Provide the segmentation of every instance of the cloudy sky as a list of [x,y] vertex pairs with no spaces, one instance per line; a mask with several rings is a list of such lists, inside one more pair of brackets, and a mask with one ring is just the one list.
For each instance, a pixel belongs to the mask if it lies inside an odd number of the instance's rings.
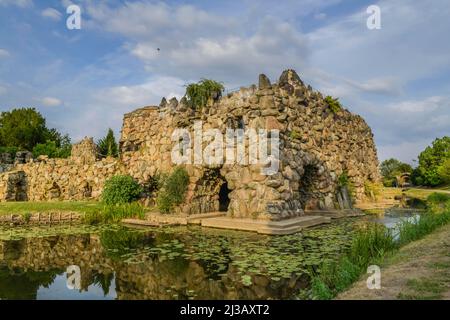
[[[175,1],[63,0],[0,0],[0,111],[29,106],[36,107],[47,119],[49,125],[71,135],[74,141],[87,136],[101,137],[110,126],[119,134],[123,114],[141,106],[159,104],[162,96],[183,96],[185,84],[204,78],[213,78],[224,82],[228,90],[255,83],[259,73],[266,73],[274,82],[285,68],[294,68],[303,80],[325,94],[338,97],[348,109],[363,116],[373,129],[381,160],[394,157],[411,163],[418,153],[435,138],[450,134],[450,4],[448,0],[392,0],[386,1],[344,0],[182,0]],[[68,30],[66,26],[67,8],[71,3],[79,5],[82,11],[82,30]],[[381,8],[381,30],[369,30],[366,25],[368,6],[373,4]]]

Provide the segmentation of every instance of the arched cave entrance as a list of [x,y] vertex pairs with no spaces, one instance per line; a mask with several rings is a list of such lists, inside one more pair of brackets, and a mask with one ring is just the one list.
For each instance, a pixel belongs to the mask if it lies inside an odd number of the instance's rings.
[[314,210],[318,209],[319,205],[317,197],[317,193],[316,182],[319,180],[318,167],[312,164],[308,165],[304,166],[304,172],[299,182],[299,192],[300,202],[304,210]]
[[205,170],[201,178],[197,181],[195,191],[194,190],[195,196],[190,204],[191,210],[190,209],[191,214],[215,212],[218,211],[227,212],[230,204],[230,198],[229,196],[231,191],[225,178],[220,173],[221,168],[210,168]]
[[230,201],[229,195],[231,191],[228,187],[228,183],[225,181],[221,186],[219,192],[219,211],[222,212],[227,212],[229,207]]

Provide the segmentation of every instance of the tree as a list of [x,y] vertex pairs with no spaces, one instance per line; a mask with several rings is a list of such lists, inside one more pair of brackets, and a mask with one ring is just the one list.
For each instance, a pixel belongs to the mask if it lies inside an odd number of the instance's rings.
[[100,151],[101,155],[106,157],[108,156],[117,157],[118,155],[118,144],[117,144],[115,139],[113,130],[110,127],[107,134],[103,139],[99,140],[97,144],[98,144]]
[[387,187],[393,187],[397,180],[397,177],[405,173],[411,173],[413,170],[411,165],[402,162],[396,159],[392,158],[382,162],[380,166],[380,170],[383,177],[383,184]]
[[432,144],[432,146],[428,146],[419,156],[419,165],[415,172],[413,176],[415,181],[415,184],[419,184],[429,186],[437,186],[445,182],[444,181],[439,173],[439,169],[450,157],[450,137],[446,136],[445,137],[436,139]]
[[53,141],[57,148],[64,148],[65,151],[69,150],[70,140],[68,136],[63,136],[55,129],[48,129],[46,126],[46,119],[34,108],[21,108],[0,113],[0,146],[8,148],[14,148],[31,151],[39,144],[45,144],[49,141]]
[[70,156],[71,152],[71,148],[70,139],[66,136],[62,138],[64,142],[58,146],[56,142],[48,140],[47,142],[42,144],[38,144],[34,147],[32,152],[34,157],[36,158],[42,155],[46,155],[50,158],[66,158]]
[[32,150],[35,145],[39,143],[44,143],[48,134],[48,130],[45,124],[45,120],[40,113],[33,108],[24,108],[20,109],[14,109],[8,112],[2,112],[0,116],[0,137],[1,145],[7,147],[16,147],[27,150]]
[[450,158],[448,159],[446,159],[442,165],[438,168],[438,173],[441,179],[444,183],[450,183]]

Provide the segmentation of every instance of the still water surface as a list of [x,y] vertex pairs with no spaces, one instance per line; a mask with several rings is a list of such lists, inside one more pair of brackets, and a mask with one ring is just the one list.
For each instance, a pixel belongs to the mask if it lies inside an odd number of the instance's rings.
[[65,226],[18,228],[0,227],[0,299],[293,299],[302,287],[307,286],[309,272],[325,261],[335,259],[349,247],[355,226],[366,221],[377,221],[391,227],[401,219],[415,216],[415,212],[390,210],[383,215],[340,220],[328,225],[307,230],[293,235],[273,237],[244,232],[225,231],[195,227],[178,227],[138,230],[115,225],[103,226]]

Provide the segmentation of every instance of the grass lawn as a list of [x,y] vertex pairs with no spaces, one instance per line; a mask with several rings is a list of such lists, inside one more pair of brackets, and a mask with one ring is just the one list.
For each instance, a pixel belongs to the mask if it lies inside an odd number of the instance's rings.
[[58,211],[62,212],[67,211],[84,213],[97,212],[103,208],[103,204],[99,202],[91,201],[62,201],[60,202],[8,202],[0,203],[0,215],[11,214],[21,214],[37,212],[51,212]]
[[409,189],[405,192],[407,196],[411,197],[412,198],[417,198],[423,200],[425,200],[430,194],[435,193],[445,193],[450,194],[450,188],[448,187],[444,187],[440,188],[433,189],[419,188],[413,188]]

